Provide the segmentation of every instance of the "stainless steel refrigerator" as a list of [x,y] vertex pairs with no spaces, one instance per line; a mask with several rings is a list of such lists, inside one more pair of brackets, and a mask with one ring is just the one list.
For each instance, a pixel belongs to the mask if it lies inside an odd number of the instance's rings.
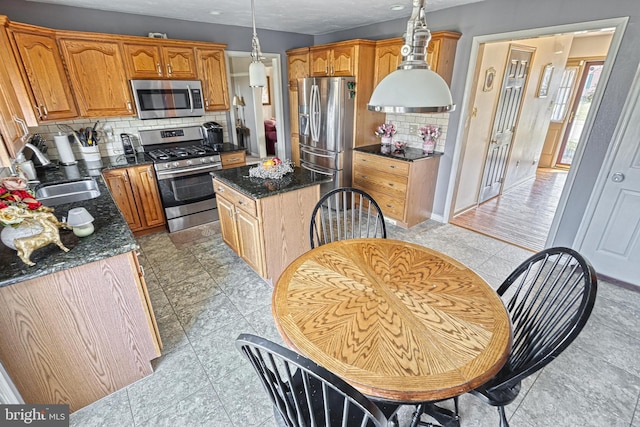
[[300,166],[318,174],[331,176],[334,181],[321,185],[321,193],[323,194],[335,188],[351,185],[351,174],[353,135],[355,86],[355,79],[351,77],[314,77],[298,79],[300,158]]

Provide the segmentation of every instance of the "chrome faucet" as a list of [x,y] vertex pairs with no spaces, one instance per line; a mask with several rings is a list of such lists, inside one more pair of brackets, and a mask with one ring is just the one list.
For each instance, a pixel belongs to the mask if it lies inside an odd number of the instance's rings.
[[30,148],[41,164],[42,166],[46,166],[52,162],[47,158],[45,154],[41,152],[38,148],[30,143],[28,142],[16,153],[15,162],[18,163],[26,161],[26,158],[24,157],[23,150],[26,148]]
[[[10,171],[11,175],[16,176],[17,174],[17,165],[27,162],[23,152],[25,148],[29,148],[38,159],[42,166],[46,166],[52,162],[47,158],[45,154],[41,152],[38,148],[31,143],[27,142],[16,154],[15,159],[12,159],[10,166]],[[33,166],[31,163],[31,169]]]

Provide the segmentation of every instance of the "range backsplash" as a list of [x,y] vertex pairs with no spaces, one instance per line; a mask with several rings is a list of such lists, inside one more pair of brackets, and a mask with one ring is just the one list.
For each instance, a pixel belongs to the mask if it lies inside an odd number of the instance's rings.
[[[98,145],[102,157],[116,157],[123,154],[123,149],[120,137],[121,132],[133,135],[135,148],[139,146],[139,130],[162,129],[174,127],[200,125],[209,121],[214,121],[220,124],[224,129],[223,140],[230,141],[227,124],[227,112],[219,112],[217,113],[208,113],[202,117],[142,120],[133,117],[99,118],[98,130],[100,137]],[[76,120],[64,121],[47,124],[42,124],[36,127],[29,128],[31,134],[40,134],[46,139],[47,151],[46,155],[51,159],[60,159],[54,143],[54,136],[60,132],[65,133],[57,124],[64,124],[70,126],[77,131],[81,128],[92,127],[97,120],[81,119]],[[82,158],[79,145],[74,142],[71,146],[77,160]],[[107,127],[111,127],[113,136],[110,140],[105,131]]]
[[432,125],[440,127],[441,131],[441,135],[438,139],[435,147],[435,151],[444,151],[448,125],[449,121],[449,113],[435,113],[431,114],[386,114],[386,122],[394,124],[397,131],[393,138],[394,141],[400,141],[407,142],[407,146],[410,147],[421,149],[423,141],[419,134],[419,130],[413,133],[410,130],[412,126],[418,129],[427,125]]

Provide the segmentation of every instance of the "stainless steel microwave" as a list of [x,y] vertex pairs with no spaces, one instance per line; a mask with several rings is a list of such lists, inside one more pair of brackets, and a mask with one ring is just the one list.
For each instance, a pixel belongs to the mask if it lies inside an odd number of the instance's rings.
[[205,116],[204,106],[201,81],[196,80],[131,80],[131,85],[138,114],[139,119],[149,119],[191,117]]

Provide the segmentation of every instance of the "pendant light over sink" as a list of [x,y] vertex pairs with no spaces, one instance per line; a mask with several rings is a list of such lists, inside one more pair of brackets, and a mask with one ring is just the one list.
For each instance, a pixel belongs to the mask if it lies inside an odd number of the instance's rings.
[[257,36],[255,20],[255,1],[251,0],[251,1],[253,32],[252,41],[252,51],[251,53],[252,61],[249,67],[249,85],[252,87],[264,87],[267,83],[265,66],[262,62],[262,53],[261,53],[259,40]]
[[424,4],[426,0],[413,0],[413,12],[407,24],[407,28],[404,38],[404,44],[401,49],[403,60],[396,70],[385,77],[376,87],[367,106],[368,110],[387,113],[439,113],[452,111],[455,109],[449,88],[444,80],[432,70],[426,60],[428,44],[431,38],[431,33],[427,27]]

